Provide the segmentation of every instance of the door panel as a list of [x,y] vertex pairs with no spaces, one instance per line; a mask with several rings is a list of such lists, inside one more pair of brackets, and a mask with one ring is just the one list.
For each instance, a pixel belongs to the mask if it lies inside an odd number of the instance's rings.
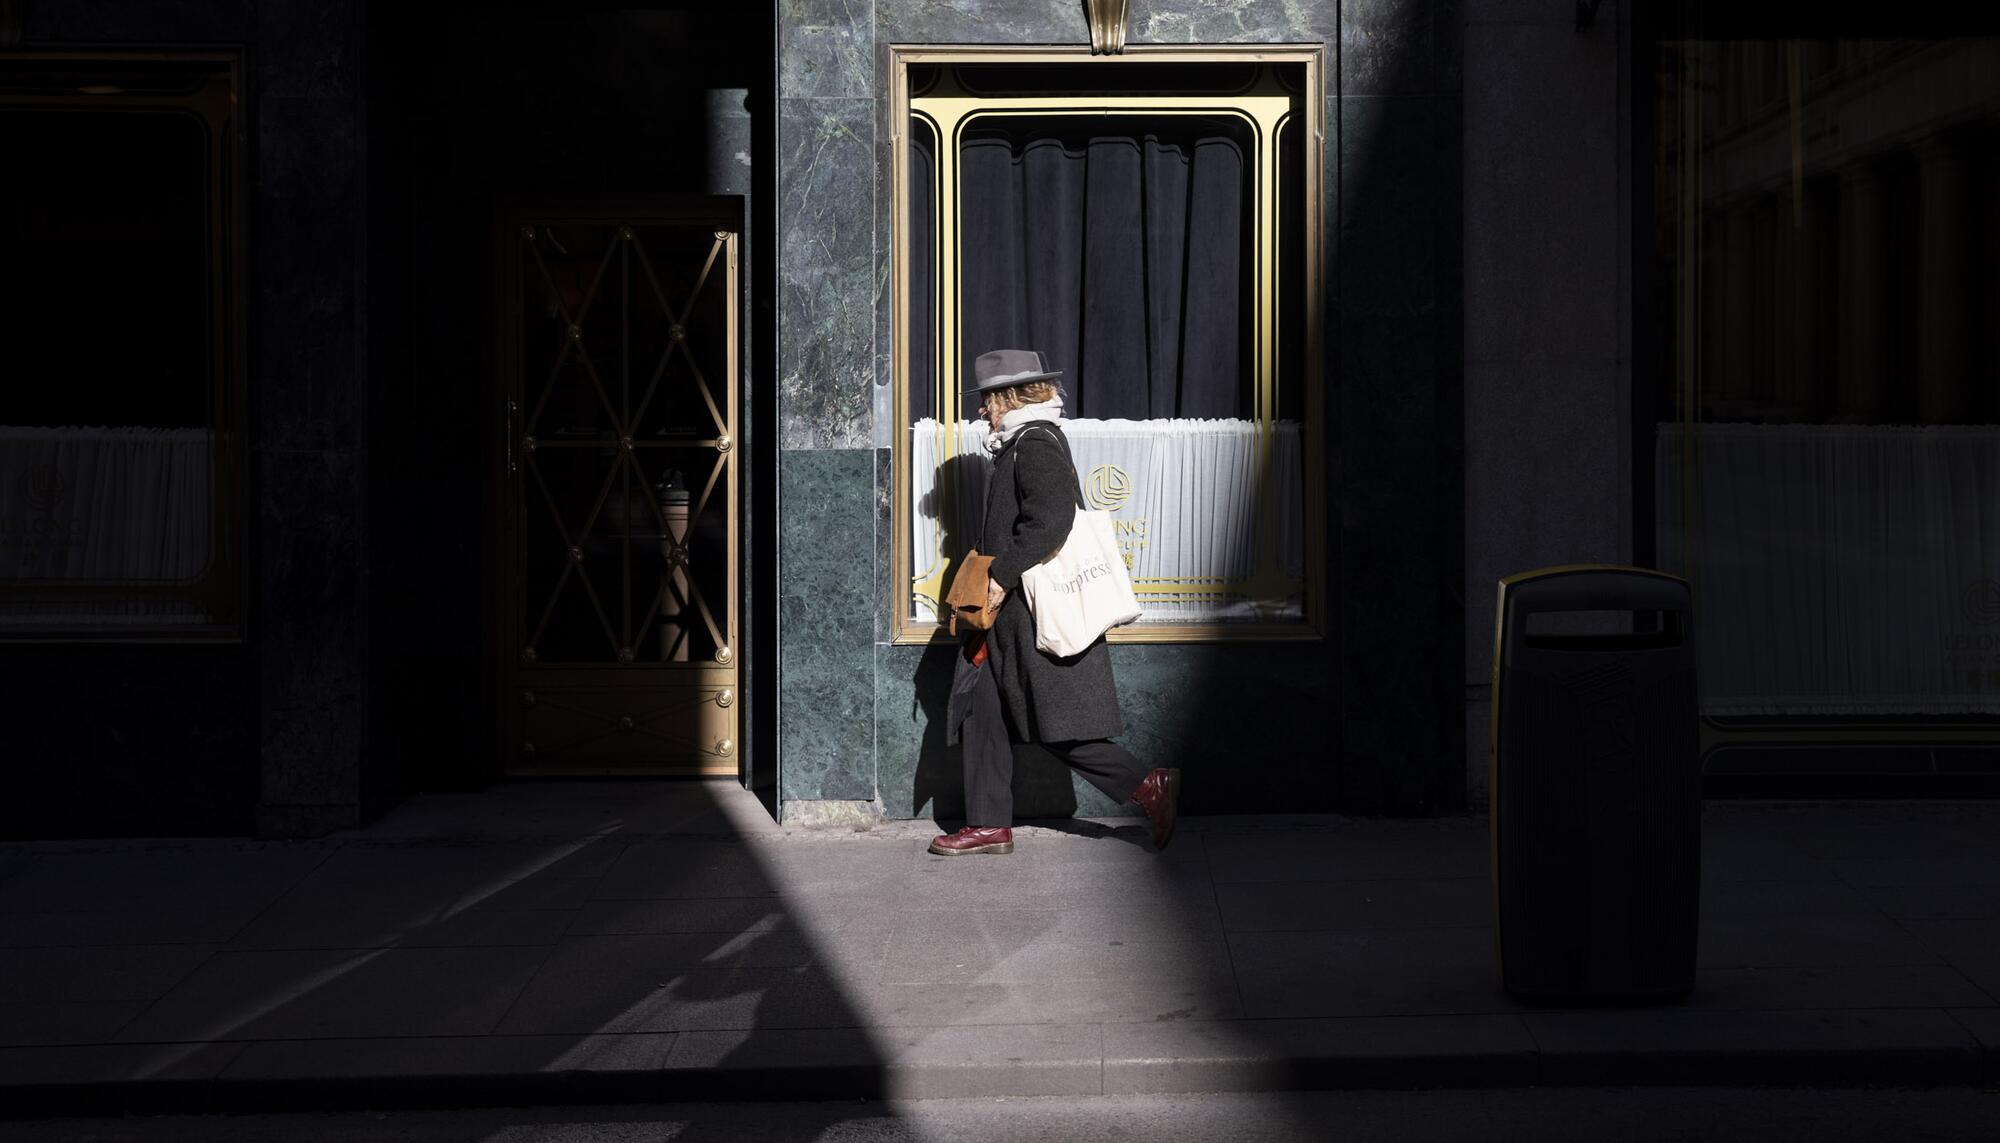
[[500,602],[507,770],[516,774],[734,774],[738,772],[739,528],[737,212],[731,204],[705,203],[627,212],[518,210],[503,215],[499,246],[503,425]]

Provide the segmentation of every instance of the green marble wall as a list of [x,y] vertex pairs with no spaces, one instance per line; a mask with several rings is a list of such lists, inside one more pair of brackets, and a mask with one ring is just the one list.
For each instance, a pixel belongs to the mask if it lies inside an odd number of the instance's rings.
[[[1402,0],[1159,0],[1134,8],[1127,42],[1324,42],[1330,49],[1327,209],[1326,374],[1328,638],[1317,643],[1114,647],[1130,748],[1187,773],[1186,809],[1196,812],[1313,811],[1425,813],[1454,809],[1463,799],[1460,97],[1458,4]],[[779,391],[781,454],[780,771],[783,800],[874,799],[886,816],[952,815],[962,800],[958,761],[936,726],[950,669],[950,649],[888,645],[891,423],[886,45],[893,43],[1082,43],[1089,35],[1076,0],[780,0]],[[1021,816],[1119,812],[1036,750],[1023,751],[1016,803]]]

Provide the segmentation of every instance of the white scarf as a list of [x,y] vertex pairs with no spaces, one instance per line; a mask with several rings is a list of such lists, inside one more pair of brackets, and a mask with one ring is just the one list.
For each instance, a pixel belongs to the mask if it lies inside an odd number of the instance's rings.
[[983,443],[988,452],[995,455],[1026,427],[1034,423],[1058,423],[1062,418],[1063,400],[1060,393],[1047,401],[1029,404],[1008,411],[1002,416],[999,428],[990,430]]

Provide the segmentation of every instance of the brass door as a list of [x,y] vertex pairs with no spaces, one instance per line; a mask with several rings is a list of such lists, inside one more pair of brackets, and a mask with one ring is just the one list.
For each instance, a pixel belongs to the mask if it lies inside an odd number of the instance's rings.
[[733,203],[707,200],[683,207],[628,211],[515,210],[503,214],[498,249],[502,448],[500,605],[505,767],[512,774],[734,774],[738,772],[738,247],[740,211]]

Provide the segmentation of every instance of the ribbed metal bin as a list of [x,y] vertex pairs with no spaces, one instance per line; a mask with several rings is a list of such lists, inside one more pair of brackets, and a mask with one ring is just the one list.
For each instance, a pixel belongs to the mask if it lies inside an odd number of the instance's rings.
[[[1491,809],[1496,947],[1503,987],[1521,999],[1554,1003],[1655,1002],[1683,997],[1693,986],[1699,898],[1700,804],[1695,669],[1689,586],[1679,578],[1641,568],[1593,565],[1539,569],[1500,582],[1493,683]],[[1532,615],[1558,612],[1632,612],[1622,631],[1560,634],[1530,631]]]

